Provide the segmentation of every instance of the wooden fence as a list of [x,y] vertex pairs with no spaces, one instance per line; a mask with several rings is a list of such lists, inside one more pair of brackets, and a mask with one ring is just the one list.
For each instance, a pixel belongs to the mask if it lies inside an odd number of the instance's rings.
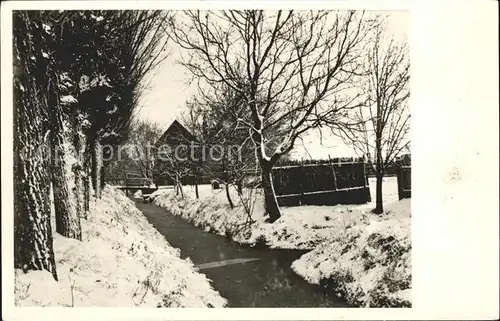
[[273,168],[273,183],[279,204],[282,206],[317,205],[356,204],[363,204],[371,201],[370,192],[366,172],[366,166],[364,162],[358,159],[348,162],[334,161],[326,162],[295,164],[284,166],[278,166]]
[[411,198],[411,155],[403,155],[396,163],[397,167],[398,196],[400,200],[406,198]]

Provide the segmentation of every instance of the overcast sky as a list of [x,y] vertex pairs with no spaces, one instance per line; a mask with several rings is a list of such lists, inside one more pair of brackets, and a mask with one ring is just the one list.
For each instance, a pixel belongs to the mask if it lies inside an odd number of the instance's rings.
[[[184,108],[186,100],[192,96],[195,92],[195,87],[190,87],[187,83],[188,75],[185,69],[176,62],[181,59],[177,46],[172,44],[172,53],[151,75],[150,87],[148,91],[143,94],[139,101],[139,110],[137,116],[141,119],[149,120],[157,123],[167,128],[174,119],[178,118]],[[303,142],[299,141],[293,153],[293,158],[320,158],[335,157],[356,156],[350,147],[344,145],[341,141],[325,131],[323,133],[323,139],[321,139],[317,131],[313,131],[303,138]],[[407,38],[409,26],[409,13],[406,11],[388,11],[379,13],[389,14],[388,27],[388,31],[394,34],[396,38]]]

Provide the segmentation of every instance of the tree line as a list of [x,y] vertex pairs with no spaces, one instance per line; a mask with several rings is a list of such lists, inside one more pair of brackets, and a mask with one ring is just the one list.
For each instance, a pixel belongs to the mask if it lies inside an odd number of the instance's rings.
[[104,144],[117,146],[127,139],[139,95],[145,88],[145,76],[166,57],[167,31],[170,13],[159,11],[90,11],[17,11],[13,12],[14,112],[14,209],[15,267],[24,270],[48,270],[57,281],[57,271],[54,258],[51,222],[51,206],[53,202],[55,217],[55,231],[65,237],[82,240],[81,226],[87,217],[91,202],[96,198],[100,198],[103,185],[103,168],[100,145]]

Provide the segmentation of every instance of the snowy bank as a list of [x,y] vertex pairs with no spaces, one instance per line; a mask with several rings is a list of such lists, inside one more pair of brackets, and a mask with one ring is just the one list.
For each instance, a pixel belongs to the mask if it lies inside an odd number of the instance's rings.
[[[374,203],[359,205],[313,206],[282,207],[282,218],[271,224],[265,222],[262,195],[258,193],[251,223],[234,190],[230,190],[235,207],[230,209],[223,190],[212,191],[209,186],[199,186],[200,199],[196,199],[190,187],[184,187],[184,199],[176,195],[172,189],[166,189],[158,192],[154,201],[158,205],[202,228],[206,231],[225,236],[241,244],[287,249],[312,249],[293,264],[294,271],[311,283],[329,287],[333,291],[333,286],[338,296],[343,296],[351,305],[376,307],[391,306],[411,306],[411,271],[410,200],[397,201],[397,186],[396,177],[384,178],[384,199],[387,203],[385,214],[375,215],[371,213]],[[374,187],[375,181],[370,178],[370,186]],[[372,199],[376,194],[372,190]]]
[[62,306],[183,307],[223,307],[228,302],[210,286],[210,282],[204,275],[197,272],[192,262],[180,258],[178,249],[172,248],[165,239],[147,220],[124,193],[112,188],[106,187],[100,200],[93,204],[88,220],[82,220],[83,241],[81,242],[54,234],[54,249],[59,281],[55,281],[47,271],[34,271],[26,273],[16,269],[15,290],[15,300],[17,306]]
[[322,244],[304,255],[292,264],[294,271],[311,283],[326,287],[336,292],[338,296],[344,297],[351,305],[370,307],[411,307],[411,249],[410,200],[403,200],[389,205],[385,215],[377,221],[371,221],[348,228],[340,235]]
[[[228,204],[224,190],[212,190],[206,185],[199,185],[200,198],[196,200],[193,188],[189,186],[184,187],[184,198],[178,197],[173,189],[162,189],[156,192],[154,203],[187,220],[196,226],[213,233],[229,237],[236,242],[252,246],[259,245],[265,245],[272,248],[289,249],[313,249],[323,242],[333,239],[347,228],[371,221],[382,219],[378,216],[371,214],[370,210],[375,207],[373,203],[358,205],[314,206],[281,207],[283,216],[274,223],[266,223],[265,218],[263,195],[257,189],[254,210],[252,214],[253,223],[249,223],[249,217],[234,189],[230,189],[231,197],[236,206],[231,210]],[[384,193],[385,201],[391,202],[397,200],[397,183],[395,178],[385,178]],[[375,185],[374,181],[370,181],[370,186]],[[371,195],[375,195],[373,190]]]
[[[162,194],[158,196],[154,199],[154,203],[166,209],[175,215],[179,216],[206,231],[228,237],[239,243],[248,244],[252,243],[251,237],[253,228],[257,227],[257,222],[249,223],[249,217],[239,202],[235,208],[231,209],[227,203],[222,198],[222,193],[217,194],[198,199],[185,194],[184,199],[176,195],[175,191],[165,189]],[[253,217],[259,222],[264,220],[263,211],[256,211],[261,217]]]

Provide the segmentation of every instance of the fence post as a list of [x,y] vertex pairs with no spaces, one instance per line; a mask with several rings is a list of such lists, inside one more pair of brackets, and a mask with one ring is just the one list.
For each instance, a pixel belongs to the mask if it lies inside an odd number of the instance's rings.
[[[303,185],[304,180],[300,180],[300,187],[301,195],[299,199],[299,205],[303,205],[305,202],[304,197],[305,199],[304,190],[304,183]],[[304,177],[304,170],[303,161],[302,163],[301,161],[299,169],[300,168],[301,177]]]
[[338,190],[337,179],[334,166],[329,154],[329,160],[330,166],[332,170],[334,185],[335,190]]
[[367,199],[369,203],[370,201],[371,203],[371,194],[370,189],[369,178],[367,168],[366,160],[363,157],[363,165],[365,180],[365,188],[368,195]]
[[400,161],[396,161],[396,167],[397,167],[396,171],[398,190],[398,198],[400,201],[403,197],[403,193],[402,178],[402,171],[403,171],[401,162]]

